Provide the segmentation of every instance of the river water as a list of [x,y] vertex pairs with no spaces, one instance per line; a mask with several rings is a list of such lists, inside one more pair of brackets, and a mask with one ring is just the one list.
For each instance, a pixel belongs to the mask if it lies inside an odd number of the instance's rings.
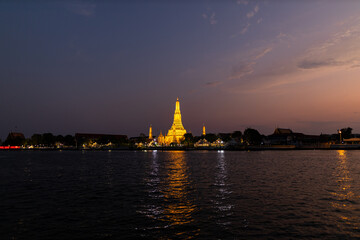
[[0,152],[0,239],[193,239],[347,239],[360,238],[360,151],[317,151],[264,151],[260,152],[172,151],[165,152],[157,151],[116,151],[108,152],[94,151],[30,152]]

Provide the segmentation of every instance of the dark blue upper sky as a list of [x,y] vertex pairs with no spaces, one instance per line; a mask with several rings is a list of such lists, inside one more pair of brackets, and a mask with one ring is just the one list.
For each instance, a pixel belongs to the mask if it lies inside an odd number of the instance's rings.
[[77,132],[111,133],[135,136],[148,131],[148,126],[152,123],[156,136],[161,129],[164,133],[171,126],[176,97],[180,98],[184,127],[195,134],[200,134],[203,122],[207,127],[208,132],[227,132],[252,127],[259,129],[263,134],[269,134],[275,126],[291,128],[295,131],[318,134],[322,132],[334,132],[339,128],[350,126],[356,131],[360,130],[359,113],[358,108],[360,101],[358,94],[360,66],[360,1],[252,1],[248,0],[230,1],[160,1],[0,1],[0,108],[0,137],[3,141],[9,131],[21,131],[29,138],[33,133],[52,132],[56,134],[73,134]]

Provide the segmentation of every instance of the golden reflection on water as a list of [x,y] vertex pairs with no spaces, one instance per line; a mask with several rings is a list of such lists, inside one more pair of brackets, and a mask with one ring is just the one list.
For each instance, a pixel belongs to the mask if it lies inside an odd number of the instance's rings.
[[354,203],[359,197],[355,195],[352,189],[351,184],[353,180],[351,177],[350,172],[348,168],[348,152],[345,150],[337,150],[337,166],[335,170],[335,174],[338,187],[337,187],[336,191],[331,194],[336,198],[331,204],[340,214],[339,218],[347,225],[351,225],[352,228],[357,229],[360,227],[359,218],[353,214],[355,208]]
[[[150,160],[148,171],[144,180],[147,187],[147,193],[150,199],[139,212],[154,220],[158,220],[162,223],[161,226],[147,228],[152,231],[156,229],[162,230],[167,229],[171,229],[171,235],[181,239],[191,239],[199,235],[200,229],[194,228],[184,225],[194,222],[193,214],[196,210],[196,206],[193,202],[193,198],[191,197],[192,183],[189,178],[188,173],[188,167],[185,158],[185,152],[181,151],[171,151],[159,154],[155,151],[151,151],[152,157]],[[172,237],[164,237],[162,239],[172,239]]]
[[165,201],[164,212],[163,211],[164,216],[163,220],[168,222],[172,225],[180,225],[187,224],[193,221],[193,217],[192,215],[194,212],[196,207],[189,199],[188,193],[190,185],[188,174],[188,168],[185,159],[185,153],[182,151],[171,151],[169,160],[166,164],[167,177],[165,180],[165,187],[163,191]]
[[[337,191],[336,191],[332,193],[336,198],[336,199],[341,201],[346,200],[350,200],[354,197],[354,193],[351,190],[351,180],[352,180],[349,175],[349,171],[347,165],[347,154],[346,150],[339,150],[337,151],[338,155],[337,154],[338,161],[338,165],[336,168],[336,172],[335,174],[337,178],[336,179],[338,186]],[[337,208],[348,208],[346,204],[334,202],[333,201],[332,205]]]

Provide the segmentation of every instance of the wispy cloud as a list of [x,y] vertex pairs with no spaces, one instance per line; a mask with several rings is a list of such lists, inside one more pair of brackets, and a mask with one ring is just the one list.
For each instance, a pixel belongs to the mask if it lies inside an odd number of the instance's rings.
[[237,4],[240,5],[246,5],[250,2],[247,0],[237,0]]
[[257,60],[265,56],[267,53],[271,52],[273,48],[271,47],[266,47],[266,48],[262,50],[259,54],[254,57],[254,60]]
[[213,13],[203,13],[202,15],[203,19],[209,20],[207,21],[212,25],[218,24],[217,23],[217,21],[215,12],[211,12]]
[[277,37],[275,38],[280,39],[287,37],[288,35],[282,32],[280,32],[277,36]]
[[204,87],[216,87],[226,82],[226,80],[240,80],[244,78],[253,74],[254,72],[254,67],[258,62],[262,58],[273,50],[272,46],[268,46],[268,47],[257,49],[248,53],[248,56],[244,58],[237,61],[237,63],[232,65],[230,73],[227,78],[223,81],[217,81],[207,82]]
[[239,36],[240,35],[244,35],[249,29],[251,25],[252,24],[248,23],[246,25],[242,27],[241,31],[234,34],[230,36],[230,38],[234,38]]
[[240,32],[241,35],[245,34],[248,30],[250,26],[250,23],[247,23],[246,26],[244,26],[242,30]]
[[355,64],[350,67],[352,68],[356,68],[360,67],[360,64]]
[[215,18],[215,13],[212,13],[210,17],[210,18],[209,22],[210,20],[210,24],[215,25],[213,24],[217,24],[217,20]]
[[257,4],[252,11],[248,12],[246,16],[248,17],[246,18],[251,18],[256,15],[256,14],[259,10],[259,5]]
[[244,77],[253,73],[254,72],[253,67],[256,63],[257,62],[241,62],[238,64],[233,66],[232,69],[231,75],[227,78],[230,80],[236,79],[240,79]]
[[212,82],[207,82],[205,85],[205,86],[210,87],[214,87],[219,85],[223,83],[222,81],[214,81]]
[[69,4],[68,7],[73,13],[83,16],[90,17],[88,16],[93,16],[95,12],[96,6],[96,4],[82,3],[71,3],[73,4]]
[[254,67],[257,63],[257,61],[264,57],[267,54],[272,51],[272,47],[266,47],[266,48],[259,50],[255,51],[249,58],[249,60],[245,61],[244,60],[239,62],[238,64],[233,66],[232,69],[230,76],[227,78],[230,80],[237,79],[241,79],[246,76],[250,75],[254,73]]
[[346,65],[350,62],[338,61],[334,59],[330,58],[329,59],[313,60],[307,60],[307,59],[300,62],[299,62],[297,66],[300,68],[305,69],[311,69],[323,67],[327,67],[342,66]]
[[256,14],[252,11],[250,12],[248,12],[246,16],[248,17],[246,18],[251,18]]
[[[241,80],[239,81],[232,81],[222,87],[223,89],[235,93],[278,93],[284,94],[285,90],[294,89],[294,86],[308,86],[310,83],[319,86],[329,80],[332,84],[342,76],[347,81],[354,79],[351,86],[360,86],[355,80],[355,76],[360,72],[360,17],[350,17],[340,25],[334,26],[329,30],[333,32],[311,32],[313,31],[319,31],[315,28],[310,29],[306,34],[294,35],[298,32],[280,32],[270,40],[270,44],[246,56],[242,53],[242,61],[235,61],[228,76],[228,80]],[[265,64],[261,65],[259,60],[273,51],[271,64],[265,60],[260,62]],[[291,51],[285,51],[284,46],[288,46]]]
[[260,53],[256,53],[254,56],[250,57],[250,60],[246,59],[238,61],[238,63],[231,66],[231,70],[230,73],[227,78],[222,81],[214,81],[208,82],[203,86],[206,87],[218,87],[218,86],[223,84],[227,81],[234,80],[240,80],[254,73],[254,67],[257,63],[257,59],[258,60],[264,56],[269,52],[272,50],[265,50]]
[[[350,71],[356,71],[360,64],[360,18],[348,20],[340,26],[331,35],[327,36],[325,41],[317,43],[305,49],[304,53],[300,55],[296,55],[283,61],[279,60],[277,64],[271,69],[266,69],[256,75],[256,80],[249,82],[243,82],[241,88],[248,92],[253,92],[273,90],[279,89],[290,85],[323,79],[339,74],[350,74]],[[278,44],[289,44],[285,42],[292,42],[297,41],[295,37],[291,35],[283,33],[279,33],[276,37]],[[243,84],[247,84],[245,88]],[[260,51],[259,56],[262,56]],[[263,51],[266,52],[265,48]]]
[[297,66],[302,69],[311,69],[325,67],[339,67],[341,66],[350,68],[356,66],[360,64],[360,18],[342,24],[340,30],[329,36],[327,40],[309,48],[305,53],[299,60]]

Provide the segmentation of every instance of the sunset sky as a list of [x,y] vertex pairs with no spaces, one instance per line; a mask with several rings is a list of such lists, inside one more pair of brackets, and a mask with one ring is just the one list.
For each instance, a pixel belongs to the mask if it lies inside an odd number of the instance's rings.
[[0,138],[4,141],[10,131],[23,132],[27,138],[36,133],[73,134],[77,132],[126,134],[130,137],[148,133],[148,127],[152,123],[154,135],[158,135],[160,129],[164,133],[171,127],[176,98],[180,99],[182,118],[185,129],[200,136],[203,122],[210,133],[230,132],[251,127],[266,135],[272,133],[275,127],[290,128],[294,131],[310,134],[335,133],[337,129],[350,126],[355,133],[360,133],[360,1],[279,1],[228,0],[224,1],[159,1],[0,1]]

